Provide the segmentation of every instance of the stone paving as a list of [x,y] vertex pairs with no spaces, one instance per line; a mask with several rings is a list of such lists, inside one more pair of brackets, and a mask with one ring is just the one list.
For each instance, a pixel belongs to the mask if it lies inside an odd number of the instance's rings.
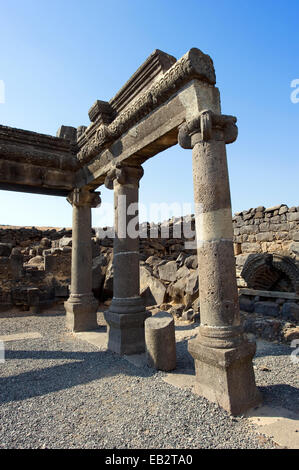
[[245,416],[233,418],[222,409],[193,393],[195,380],[193,360],[187,351],[187,341],[195,336],[197,325],[182,322],[176,325],[177,357],[177,369],[171,373],[158,372],[146,366],[145,355],[121,357],[107,350],[107,337],[102,315],[98,314],[98,320],[101,325],[99,332],[74,334],[68,333],[65,328],[65,316],[59,308],[41,316],[17,312],[1,313],[0,318],[0,336],[5,339],[5,363],[0,365],[0,448],[155,448],[159,449],[180,448],[299,448],[299,421],[298,366],[290,360],[291,349],[283,345],[260,342],[254,364],[257,383],[264,396],[264,405]]

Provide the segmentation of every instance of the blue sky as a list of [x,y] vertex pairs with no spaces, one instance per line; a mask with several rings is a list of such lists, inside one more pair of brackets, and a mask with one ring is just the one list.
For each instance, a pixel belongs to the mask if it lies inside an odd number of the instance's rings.
[[[10,0],[1,4],[0,31],[0,80],[5,81],[5,103],[0,105],[0,123],[6,125],[54,135],[61,124],[75,126],[89,123],[88,110],[96,99],[109,100],[153,50],[158,48],[179,58],[191,47],[198,47],[213,58],[222,104],[222,113],[238,116],[239,140],[227,147],[233,212],[261,205],[269,206],[281,203],[298,206],[299,143],[298,139],[299,117],[299,105],[291,102],[291,81],[299,77],[298,40],[299,1],[265,0],[215,0],[211,3],[204,0],[143,0],[96,0]],[[192,184],[191,152],[175,146],[143,164],[145,173],[140,185],[140,201],[144,204],[164,202],[190,203],[193,199]],[[63,226],[71,226],[71,206],[62,198],[58,198],[0,191],[0,224]],[[98,225],[112,223],[112,214],[105,215],[98,210],[93,224]],[[101,188],[104,203],[112,202],[112,192]]]

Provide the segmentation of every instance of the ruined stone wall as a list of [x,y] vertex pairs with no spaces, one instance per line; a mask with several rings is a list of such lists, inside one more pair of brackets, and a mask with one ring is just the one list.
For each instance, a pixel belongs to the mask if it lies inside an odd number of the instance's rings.
[[294,258],[298,257],[299,251],[299,207],[293,207],[289,208],[285,205],[281,205],[269,208],[260,207],[237,213],[233,216],[235,251],[235,255],[251,253],[280,253]]
[[[257,265],[259,272],[258,282],[264,277],[268,283],[264,289],[292,292],[296,291],[294,279],[287,280],[288,266],[285,261],[290,260],[299,269],[298,247],[299,243],[299,207],[288,208],[285,204],[267,209],[260,207],[235,214],[233,218],[237,280],[239,288],[253,287],[247,282],[250,276],[243,276],[247,263],[254,261],[253,268],[247,269],[250,275]],[[181,315],[191,307],[195,316],[198,310],[198,292],[197,259],[195,247],[189,248],[185,243],[192,241],[195,237],[187,238],[184,234],[184,225],[179,218],[174,218],[169,221],[158,224],[141,223],[140,253],[141,267],[140,272],[141,292],[148,306],[170,304],[176,314]],[[0,228],[0,288],[3,294],[3,300],[8,297],[8,290],[15,291],[15,288],[39,288],[41,298],[67,297],[70,282],[72,234],[71,229],[57,229],[41,230],[34,228]],[[101,301],[113,296],[113,267],[112,260],[113,240],[112,236],[104,236],[101,229],[102,236],[95,238],[96,230],[93,234],[93,291]],[[191,232],[195,230],[194,216],[187,216],[183,219],[189,226]],[[281,280],[275,277],[280,271],[279,262],[286,264],[281,272]],[[274,255],[270,261],[266,258],[265,262],[257,256]],[[248,294],[251,310],[253,298]],[[297,272],[293,267],[293,279]],[[163,237],[169,228],[169,235]],[[256,302],[266,300],[260,297]],[[260,288],[258,283],[253,288]],[[17,252],[12,256],[13,250]]]

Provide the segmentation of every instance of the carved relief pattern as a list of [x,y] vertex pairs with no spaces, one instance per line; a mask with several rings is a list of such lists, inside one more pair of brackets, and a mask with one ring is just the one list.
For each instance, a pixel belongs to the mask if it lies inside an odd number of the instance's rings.
[[113,189],[113,183],[115,179],[119,184],[138,184],[144,173],[142,166],[138,166],[130,167],[119,164],[109,172],[106,177],[105,182],[105,186],[109,189]]
[[[192,136],[201,133],[200,140],[206,142],[214,138],[218,140],[224,140],[226,144],[232,143],[236,140],[238,133],[238,129],[236,125],[237,119],[236,117],[227,115],[218,115],[209,110],[205,110],[192,120],[181,125],[179,129],[178,138],[179,144],[186,149],[190,149],[193,147]],[[218,131],[223,131],[220,135]]]
[[67,200],[70,204],[78,207],[89,206],[92,208],[95,208],[99,206],[101,202],[100,193],[101,192],[93,192],[88,190],[84,188],[80,189],[76,188],[71,192],[70,192],[67,198]]
[[148,91],[142,94],[129,106],[123,111],[108,125],[100,125],[93,139],[89,142],[78,152],[77,157],[81,163],[86,163],[98,154],[109,144],[117,139],[129,129],[158,106],[163,103],[181,87],[193,78],[197,78],[211,84],[215,84],[215,75],[213,63],[210,57],[198,51],[190,57],[191,50],[171,67],[163,76],[152,85]]

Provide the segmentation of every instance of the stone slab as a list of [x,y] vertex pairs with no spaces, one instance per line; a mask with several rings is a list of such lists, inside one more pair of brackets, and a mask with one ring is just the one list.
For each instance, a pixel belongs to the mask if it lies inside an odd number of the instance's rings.
[[92,331],[84,332],[73,333],[76,337],[93,345],[98,349],[101,351],[105,351],[107,350],[108,338],[107,331],[103,329],[103,330]]
[[258,290],[246,288],[240,288],[239,291],[240,294],[248,295],[252,296],[256,296],[274,298],[282,298],[294,300],[299,300],[299,296],[294,293],[288,292],[274,291],[270,291]]
[[140,353],[142,354],[125,355],[123,356],[125,360],[126,360],[135,366],[139,368],[142,368],[146,366],[147,364],[147,362],[146,353]]
[[186,370],[182,371],[178,371],[170,373],[169,373],[164,377],[163,378],[164,382],[176,387],[192,391],[194,394],[195,390],[196,380],[195,372],[192,370]]
[[246,416],[251,423],[256,427],[257,431],[269,437],[280,446],[292,449],[299,449],[299,414],[294,413],[289,410],[282,408],[274,408],[267,406],[263,406],[249,412]]

